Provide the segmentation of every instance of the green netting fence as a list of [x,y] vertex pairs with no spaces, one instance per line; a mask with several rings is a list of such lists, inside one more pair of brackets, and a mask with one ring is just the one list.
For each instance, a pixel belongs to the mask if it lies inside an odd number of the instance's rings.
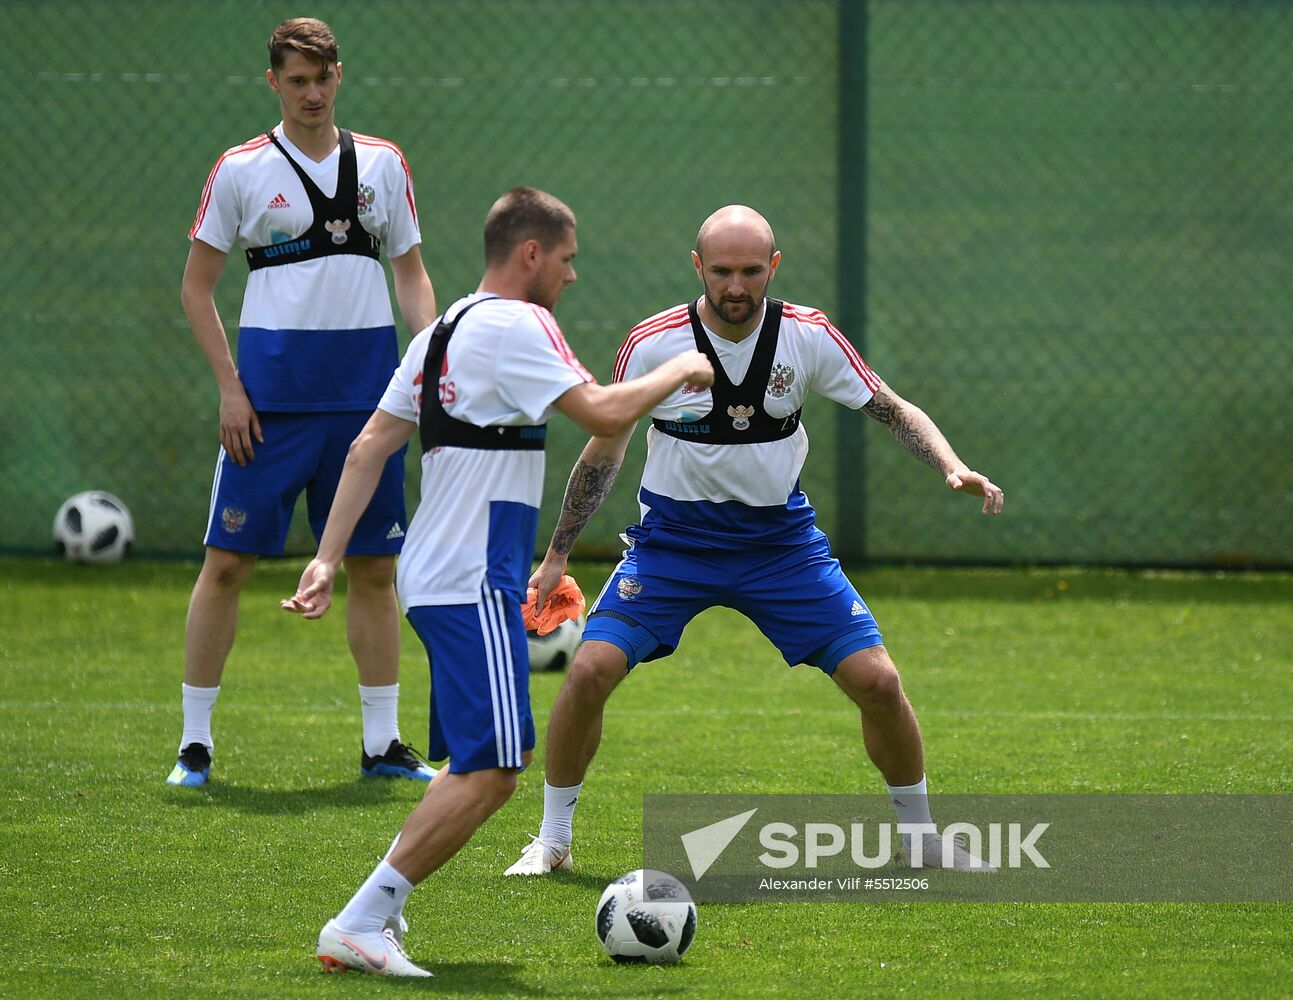
[[[494,197],[517,183],[536,185],[563,197],[580,216],[580,280],[564,297],[557,316],[584,363],[605,380],[621,337],[638,319],[696,294],[687,253],[700,220],[723,203],[750,203],[772,220],[784,256],[776,294],[826,310],[894,389],[928,410],[966,459],[1007,489],[1007,516],[984,520],[863,416],[815,402],[804,415],[814,448],[802,481],[842,557],[939,562],[1060,562],[1168,565],[1293,565],[1293,462],[1289,461],[1293,231],[1293,4],[1246,2],[999,2],[912,0],[501,0],[322,2],[307,11],[277,3],[131,1],[8,3],[0,83],[10,134],[0,154],[13,224],[0,250],[0,550],[48,552],[52,513],[71,492],[110,489],[131,507],[143,553],[199,553],[218,443],[215,386],[178,307],[187,228],[215,157],[279,119],[263,77],[267,34],[283,18],[309,12],[334,26],[345,66],[338,122],[400,143],[414,172],[426,264],[443,303],[474,288],[481,266],[481,220]],[[636,511],[632,486],[644,449],[639,437],[616,494],[586,532],[583,555],[611,555]],[[582,439],[571,427],[553,425],[544,533]],[[236,333],[244,270],[232,257],[216,299],[227,326]],[[288,547],[306,553],[313,543],[300,517]]]

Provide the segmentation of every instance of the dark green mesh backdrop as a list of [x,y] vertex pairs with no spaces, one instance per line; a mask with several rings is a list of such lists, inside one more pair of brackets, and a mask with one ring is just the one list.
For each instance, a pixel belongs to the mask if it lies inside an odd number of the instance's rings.
[[[814,448],[803,482],[842,553],[881,559],[1154,563],[1293,563],[1289,304],[1293,11],[1274,3],[1091,3],[598,0],[279,4],[170,2],[8,3],[0,82],[9,133],[0,158],[9,194],[8,237],[0,246],[0,320],[5,376],[0,394],[0,549],[46,552],[53,511],[75,490],[108,488],[131,506],[143,552],[197,553],[218,444],[215,386],[178,306],[187,230],[210,165],[222,151],[277,121],[277,103],[263,82],[266,36],[279,19],[308,12],[336,29],[346,67],[337,120],[400,143],[414,171],[426,263],[442,303],[476,287],[483,213],[498,193],[521,182],[563,197],[580,216],[579,282],[564,297],[557,316],[579,356],[603,379],[629,325],[696,292],[687,252],[702,217],[726,202],[750,203],[770,217],[785,255],[775,293],[828,311],[885,379],[935,417],[964,457],[1007,489],[1007,516],[989,522],[901,451],[875,423],[821,402],[805,415]],[[585,553],[610,554],[635,509],[632,492],[643,446],[639,436],[616,496],[587,532]],[[581,436],[554,424],[545,532]],[[232,257],[217,298],[228,328],[235,332],[245,266]],[[312,546],[301,518],[290,548]]]

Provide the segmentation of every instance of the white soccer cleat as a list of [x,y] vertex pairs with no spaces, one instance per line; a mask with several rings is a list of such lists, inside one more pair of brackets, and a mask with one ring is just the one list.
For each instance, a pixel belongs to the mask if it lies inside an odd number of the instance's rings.
[[[909,837],[902,837],[902,859],[910,868],[945,869],[985,874],[997,872],[997,867],[962,848],[955,838],[947,838],[937,833],[927,833],[920,836],[921,854],[921,866],[913,865]],[[949,855],[945,858],[945,846],[949,849]]]
[[405,952],[391,929],[385,928],[379,932],[352,933],[338,927],[331,919],[320,932],[316,952],[325,971],[339,973],[351,970],[374,975],[410,977],[432,977],[432,973],[413,964]]
[[569,870],[573,868],[572,856],[569,845],[561,846],[551,845],[539,837],[532,837],[530,843],[517,861],[505,870],[504,876],[522,876],[545,875],[555,870]]

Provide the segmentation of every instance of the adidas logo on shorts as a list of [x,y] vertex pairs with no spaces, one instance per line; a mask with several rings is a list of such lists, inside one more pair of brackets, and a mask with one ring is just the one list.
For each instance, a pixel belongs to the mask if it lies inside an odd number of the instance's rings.
[[859,616],[865,614],[866,610],[862,604],[856,600],[853,603],[851,611],[851,616]]
[[386,540],[391,540],[404,537],[405,533],[398,522],[395,522],[386,535]]

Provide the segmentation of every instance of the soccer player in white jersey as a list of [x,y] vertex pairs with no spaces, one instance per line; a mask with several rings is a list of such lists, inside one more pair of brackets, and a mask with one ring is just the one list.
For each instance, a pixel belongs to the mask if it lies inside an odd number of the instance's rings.
[[[192,594],[186,625],[181,751],[166,783],[192,787],[208,782],[212,754],[211,716],[235,633],[240,592],[261,556],[282,554],[295,502],[304,489],[314,535],[321,535],[348,447],[374,409],[400,356],[380,250],[385,246],[403,319],[412,333],[424,328],[436,314],[433,288],[422,263],[411,177],[401,151],[389,142],[337,128],[333,109],[342,74],[335,37],[324,22],[300,17],[280,24],[270,37],[267,79],[281,106],[282,121],[267,132],[222,154],[208,177],[193,227],[182,289],[184,310],[220,388],[220,448],[211,500],[204,563]],[[401,741],[398,725],[399,612],[392,581],[405,527],[402,455],[393,455],[346,554],[349,645],[358,667],[362,722],[361,774],[429,781],[435,773]],[[213,296],[229,253],[236,246],[250,267],[240,320],[236,365]],[[291,753],[291,739],[267,739],[265,754]]]
[[[641,521],[628,529],[629,548],[590,611],[582,640],[548,722],[543,818],[540,831],[506,875],[537,875],[571,867],[572,817],[587,770],[601,738],[604,703],[636,664],[672,654],[687,623],[705,608],[721,604],[742,611],[773,641],[789,665],[805,662],[821,668],[860,709],[865,748],[888,785],[900,823],[926,824],[929,832],[903,845],[909,860],[925,866],[990,869],[949,840],[946,860],[929,813],[921,738],[917,722],[871,613],[838,565],[797,481],[809,447],[799,412],[811,390],[886,424],[903,448],[939,472],[949,489],[983,497],[983,514],[1001,513],[1003,491],[961,461],[928,415],[886,386],[821,312],[766,296],[781,260],[765,218],[745,206],[730,206],[713,214],[700,228],[692,260],[704,291],[697,301],[662,312],[633,328],[618,354],[614,378],[631,378],[662,355],[694,343],[710,357],[716,371],[713,389],[694,393],[686,386],[654,408],[640,493]],[[571,474],[557,527],[544,560],[530,582],[541,608],[564,570],[573,542],[612,486],[633,432],[631,427],[615,436],[592,437]]]
[[528,653],[521,609],[534,552],[543,478],[545,421],[558,410],[591,434],[615,436],[680,388],[708,386],[714,371],[704,355],[687,345],[638,378],[601,387],[571,353],[551,312],[564,287],[574,280],[575,217],[561,201],[531,188],[515,188],[493,204],[485,223],[486,269],[477,292],[453,303],[436,324],[415,337],[372,418],[351,447],[319,550],[284,608],[314,619],[325,613],[345,544],[387,461],[417,432],[422,452],[421,500],[409,529],[398,573],[398,595],[432,665],[430,757],[449,757],[384,858],[346,906],[320,932],[316,955],[329,971],[428,976],[403,953],[403,906],[411,888],[444,864],[513,793],[517,773],[530,761],[535,735],[528,694]]

